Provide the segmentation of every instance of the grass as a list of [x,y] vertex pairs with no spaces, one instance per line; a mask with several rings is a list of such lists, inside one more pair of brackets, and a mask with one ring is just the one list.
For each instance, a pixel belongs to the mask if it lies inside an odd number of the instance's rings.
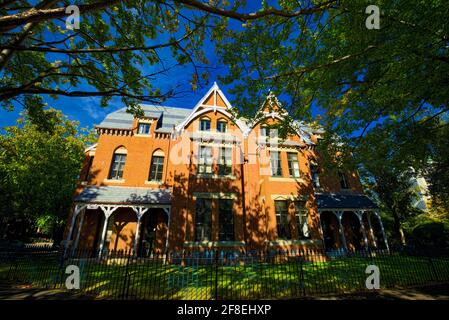
[[[164,263],[162,259],[157,260],[143,259],[131,260],[127,267],[125,259],[110,260],[108,264],[99,262],[95,259],[80,259],[66,262],[65,265],[74,264],[80,267],[80,275],[81,289],[87,293],[93,293],[100,297],[140,299],[255,299],[259,298],[278,299],[310,295],[355,292],[366,290],[365,283],[367,276],[364,269],[372,263],[380,268],[380,288],[404,287],[435,282],[449,281],[449,258],[432,258],[432,263],[425,257],[391,255],[370,258],[364,257],[340,258],[325,261],[305,262],[293,261],[275,264],[252,261],[245,263],[228,263],[224,266],[216,266],[210,263],[193,265],[192,261],[187,265]],[[64,274],[65,267],[61,268],[59,260],[53,256],[36,259],[23,259],[13,266],[0,263],[0,278],[8,278],[30,283],[36,287],[62,287],[68,275]]]

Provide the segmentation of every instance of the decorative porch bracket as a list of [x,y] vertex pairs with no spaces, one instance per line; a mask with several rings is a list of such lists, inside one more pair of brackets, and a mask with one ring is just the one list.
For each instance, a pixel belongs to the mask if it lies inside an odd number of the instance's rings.
[[339,223],[339,230],[342,243],[344,249],[346,250],[347,248],[346,238],[344,232],[344,228],[342,222],[343,211],[332,211],[336,216]]
[[69,231],[65,245],[64,255],[66,255],[70,242],[70,241],[72,237],[73,231],[76,221],[78,214],[88,206],[85,204],[76,204],[73,211],[72,219]]
[[148,207],[136,206],[132,206],[133,211],[136,213],[137,217],[136,231],[135,233],[134,246],[133,248],[134,254],[137,254],[137,247],[139,239],[139,232],[141,223],[141,219],[146,212],[147,212],[149,208]]
[[360,211],[356,211],[354,212],[358,218],[359,220],[360,225],[360,229],[364,238],[364,241],[366,250],[368,250],[369,246],[366,230],[363,221],[363,215],[365,211],[361,210]]
[[373,211],[373,212],[376,216],[378,218],[381,229],[382,234],[384,239],[385,245],[387,249],[388,252],[389,250],[389,248],[387,239],[383,224],[382,220],[378,212],[377,211]]
[[103,250],[105,239],[108,223],[109,218],[113,213],[116,210],[121,206],[114,206],[100,205],[99,207],[103,212],[105,216],[101,239],[99,251],[99,256],[101,257]]

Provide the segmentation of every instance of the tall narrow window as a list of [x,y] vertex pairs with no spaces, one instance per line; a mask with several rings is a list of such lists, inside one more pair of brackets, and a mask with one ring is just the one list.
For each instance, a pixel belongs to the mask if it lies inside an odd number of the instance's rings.
[[206,241],[211,240],[211,218],[212,208],[211,199],[206,199],[198,198],[196,201],[195,225],[195,241]]
[[291,238],[290,221],[290,217],[288,213],[288,205],[287,201],[283,200],[281,201],[277,200],[276,202],[275,200],[275,209],[277,228],[277,233],[278,239],[281,239],[290,240]]
[[213,160],[212,153],[212,148],[208,146],[200,146],[199,162],[198,167],[198,173],[212,173],[212,164]]
[[126,160],[126,149],[124,148],[120,148],[115,151],[115,152],[113,156],[109,178],[110,179],[112,179],[117,180],[122,179],[123,175],[124,168]]
[[90,177],[90,173],[94,158],[94,156],[90,156],[87,168],[85,174],[83,181],[88,181]]
[[218,120],[217,123],[217,130],[218,132],[222,132],[223,133],[227,131],[227,122],[224,120]]
[[226,147],[222,147],[218,150],[220,150],[219,161],[219,168],[218,174],[221,175],[231,175],[232,173],[232,148]]
[[157,150],[159,151],[154,152],[152,157],[150,170],[149,179],[151,181],[162,181],[163,172],[164,160],[164,154],[161,150]]
[[271,151],[270,154],[270,160],[271,166],[272,176],[282,176],[282,169],[280,156],[280,152],[276,151]]
[[295,201],[295,220],[300,240],[302,238],[308,238],[309,236],[308,221],[308,209],[306,208],[305,201]]
[[287,152],[288,163],[289,173],[290,177],[294,177],[296,178],[300,176],[299,166],[298,157],[297,153],[289,152],[288,154]]
[[200,120],[200,130],[203,131],[210,131],[211,126],[211,122],[209,118],[204,118]]
[[349,189],[349,185],[345,174],[343,172],[339,171],[338,174],[340,182],[340,185],[342,189]]
[[139,123],[138,126],[138,134],[141,134],[146,135],[150,134],[150,124],[148,123]]
[[320,188],[320,182],[318,170],[318,166],[316,164],[312,164],[311,162],[310,167],[312,183],[314,188]]
[[235,241],[234,234],[233,209],[232,211],[233,202],[232,200],[224,199],[220,199],[218,204],[219,214],[219,241]]

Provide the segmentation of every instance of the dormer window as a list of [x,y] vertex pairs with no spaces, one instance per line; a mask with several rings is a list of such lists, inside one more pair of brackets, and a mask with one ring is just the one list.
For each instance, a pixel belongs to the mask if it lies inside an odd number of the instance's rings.
[[260,135],[263,137],[269,138],[270,132],[268,126],[262,126],[260,129]]
[[200,131],[210,131],[211,126],[211,122],[209,118],[202,118],[200,121]]
[[217,132],[225,133],[227,130],[227,121],[222,119],[217,121]]
[[138,134],[147,135],[151,134],[150,133],[150,123],[146,123],[140,122],[138,124]]

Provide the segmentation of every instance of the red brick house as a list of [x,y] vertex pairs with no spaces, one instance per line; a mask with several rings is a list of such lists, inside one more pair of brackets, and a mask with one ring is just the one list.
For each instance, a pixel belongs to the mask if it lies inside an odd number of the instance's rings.
[[388,248],[385,233],[375,205],[364,195],[356,172],[325,171],[320,166],[320,159],[315,149],[322,132],[300,121],[290,123],[294,133],[283,139],[278,138],[271,126],[288,115],[276,98],[270,94],[253,119],[236,118],[237,111],[215,83],[193,109],[146,105],[142,105],[145,116],[137,119],[123,109],[111,113],[96,128],[99,134],[99,142],[86,150],[86,157],[71,216],[67,219],[66,246],[74,249],[151,250],[202,248],[244,248],[248,249],[287,248],[302,246],[323,246],[327,249],[347,248],[353,250],[367,248]]

